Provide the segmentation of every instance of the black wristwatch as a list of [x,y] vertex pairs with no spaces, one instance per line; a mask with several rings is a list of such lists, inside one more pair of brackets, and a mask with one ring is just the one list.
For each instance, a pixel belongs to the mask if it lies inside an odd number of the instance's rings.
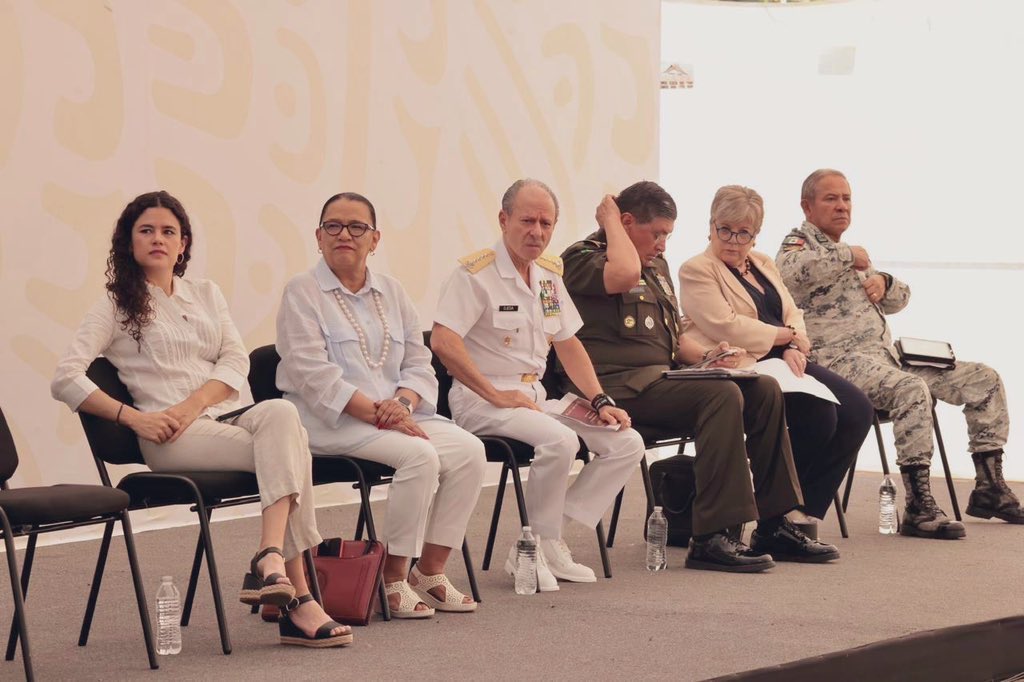
[[410,415],[413,413],[413,407],[410,399],[405,396],[399,396],[394,398],[405,407],[408,411]]
[[610,396],[605,393],[596,394],[591,401],[592,408],[596,411],[600,411],[601,407],[610,406],[615,407],[616,405],[615,401]]

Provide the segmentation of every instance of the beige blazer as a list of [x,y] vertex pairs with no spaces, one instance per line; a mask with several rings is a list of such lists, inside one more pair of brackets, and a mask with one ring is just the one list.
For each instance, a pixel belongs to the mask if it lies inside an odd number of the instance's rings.
[[[713,254],[710,246],[705,252],[686,261],[679,269],[679,294],[682,311],[682,334],[698,342],[702,347],[709,348],[724,340],[733,346],[744,348],[752,357],[760,359],[773,348],[777,327],[759,321],[753,299],[727,266]],[[781,298],[784,322],[801,332],[806,332],[802,313],[785,286],[773,259],[762,253],[751,251],[748,256],[752,263],[776,288]]]

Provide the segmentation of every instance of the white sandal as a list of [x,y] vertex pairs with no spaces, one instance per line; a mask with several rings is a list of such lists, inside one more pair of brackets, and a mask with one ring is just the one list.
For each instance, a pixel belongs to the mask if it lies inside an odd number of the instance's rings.
[[385,584],[386,597],[397,593],[400,597],[398,606],[390,608],[391,617],[398,618],[412,619],[427,618],[433,616],[435,612],[435,608],[429,608],[422,610],[416,610],[416,605],[422,602],[426,604],[415,592],[406,580]]
[[[439,611],[448,612],[471,612],[477,609],[478,602],[464,603],[465,595],[454,587],[445,574],[425,575],[420,572],[418,566],[413,568],[412,575],[417,581],[417,585],[411,585],[412,589],[417,593],[423,602]],[[443,586],[446,599],[440,600],[428,591],[439,586]]]

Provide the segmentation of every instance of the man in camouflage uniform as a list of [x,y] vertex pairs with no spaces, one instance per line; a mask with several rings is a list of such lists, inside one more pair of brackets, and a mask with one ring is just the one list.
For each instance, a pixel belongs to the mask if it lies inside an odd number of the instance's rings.
[[864,390],[876,409],[888,411],[893,421],[899,464],[906,491],[906,504],[901,531],[904,535],[951,539],[965,536],[963,524],[950,520],[935,503],[929,488],[929,471],[933,448],[932,398],[964,407],[970,438],[969,446],[978,476],[966,513],[987,519],[994,516],[1011,523],[1024,523],[1024,511],[1002,477],[1002,455],[1009,428],[1005,392],[999,374],[984,364],[958,361],[951,370],[901,365],[884,315],[900,311],[909,303],[910,287],[887,273],[875,271],[864,248],[841,241],[850,223],[852,205],[849,183],[839,171],[824,169],[813,172],[803,183],[800,202],[807,220],[785,238],[776,258],[780,271],[798,306],[804,310],[806,327],[818,361]]

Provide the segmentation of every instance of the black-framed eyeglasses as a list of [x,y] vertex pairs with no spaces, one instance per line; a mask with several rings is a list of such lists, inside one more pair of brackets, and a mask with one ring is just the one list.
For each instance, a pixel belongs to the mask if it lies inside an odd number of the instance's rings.
[[716,234],[721,241],[728,242],[734,237],[737,244],[741,245],[745,245],[753,241],[754,235],[745,229],[738,232],[734,231],[729,228],[724,226],[718,227],[716,225]]
[[320,228],[331,236],[336,236],[340,235],[343,229],[347,228],[350,236],[354,238],[360,237],[368,231],[376,231],[375,227],[362,222],[356,221],[348,223],[344,223],[336,221],[325,221],[320,224]]

